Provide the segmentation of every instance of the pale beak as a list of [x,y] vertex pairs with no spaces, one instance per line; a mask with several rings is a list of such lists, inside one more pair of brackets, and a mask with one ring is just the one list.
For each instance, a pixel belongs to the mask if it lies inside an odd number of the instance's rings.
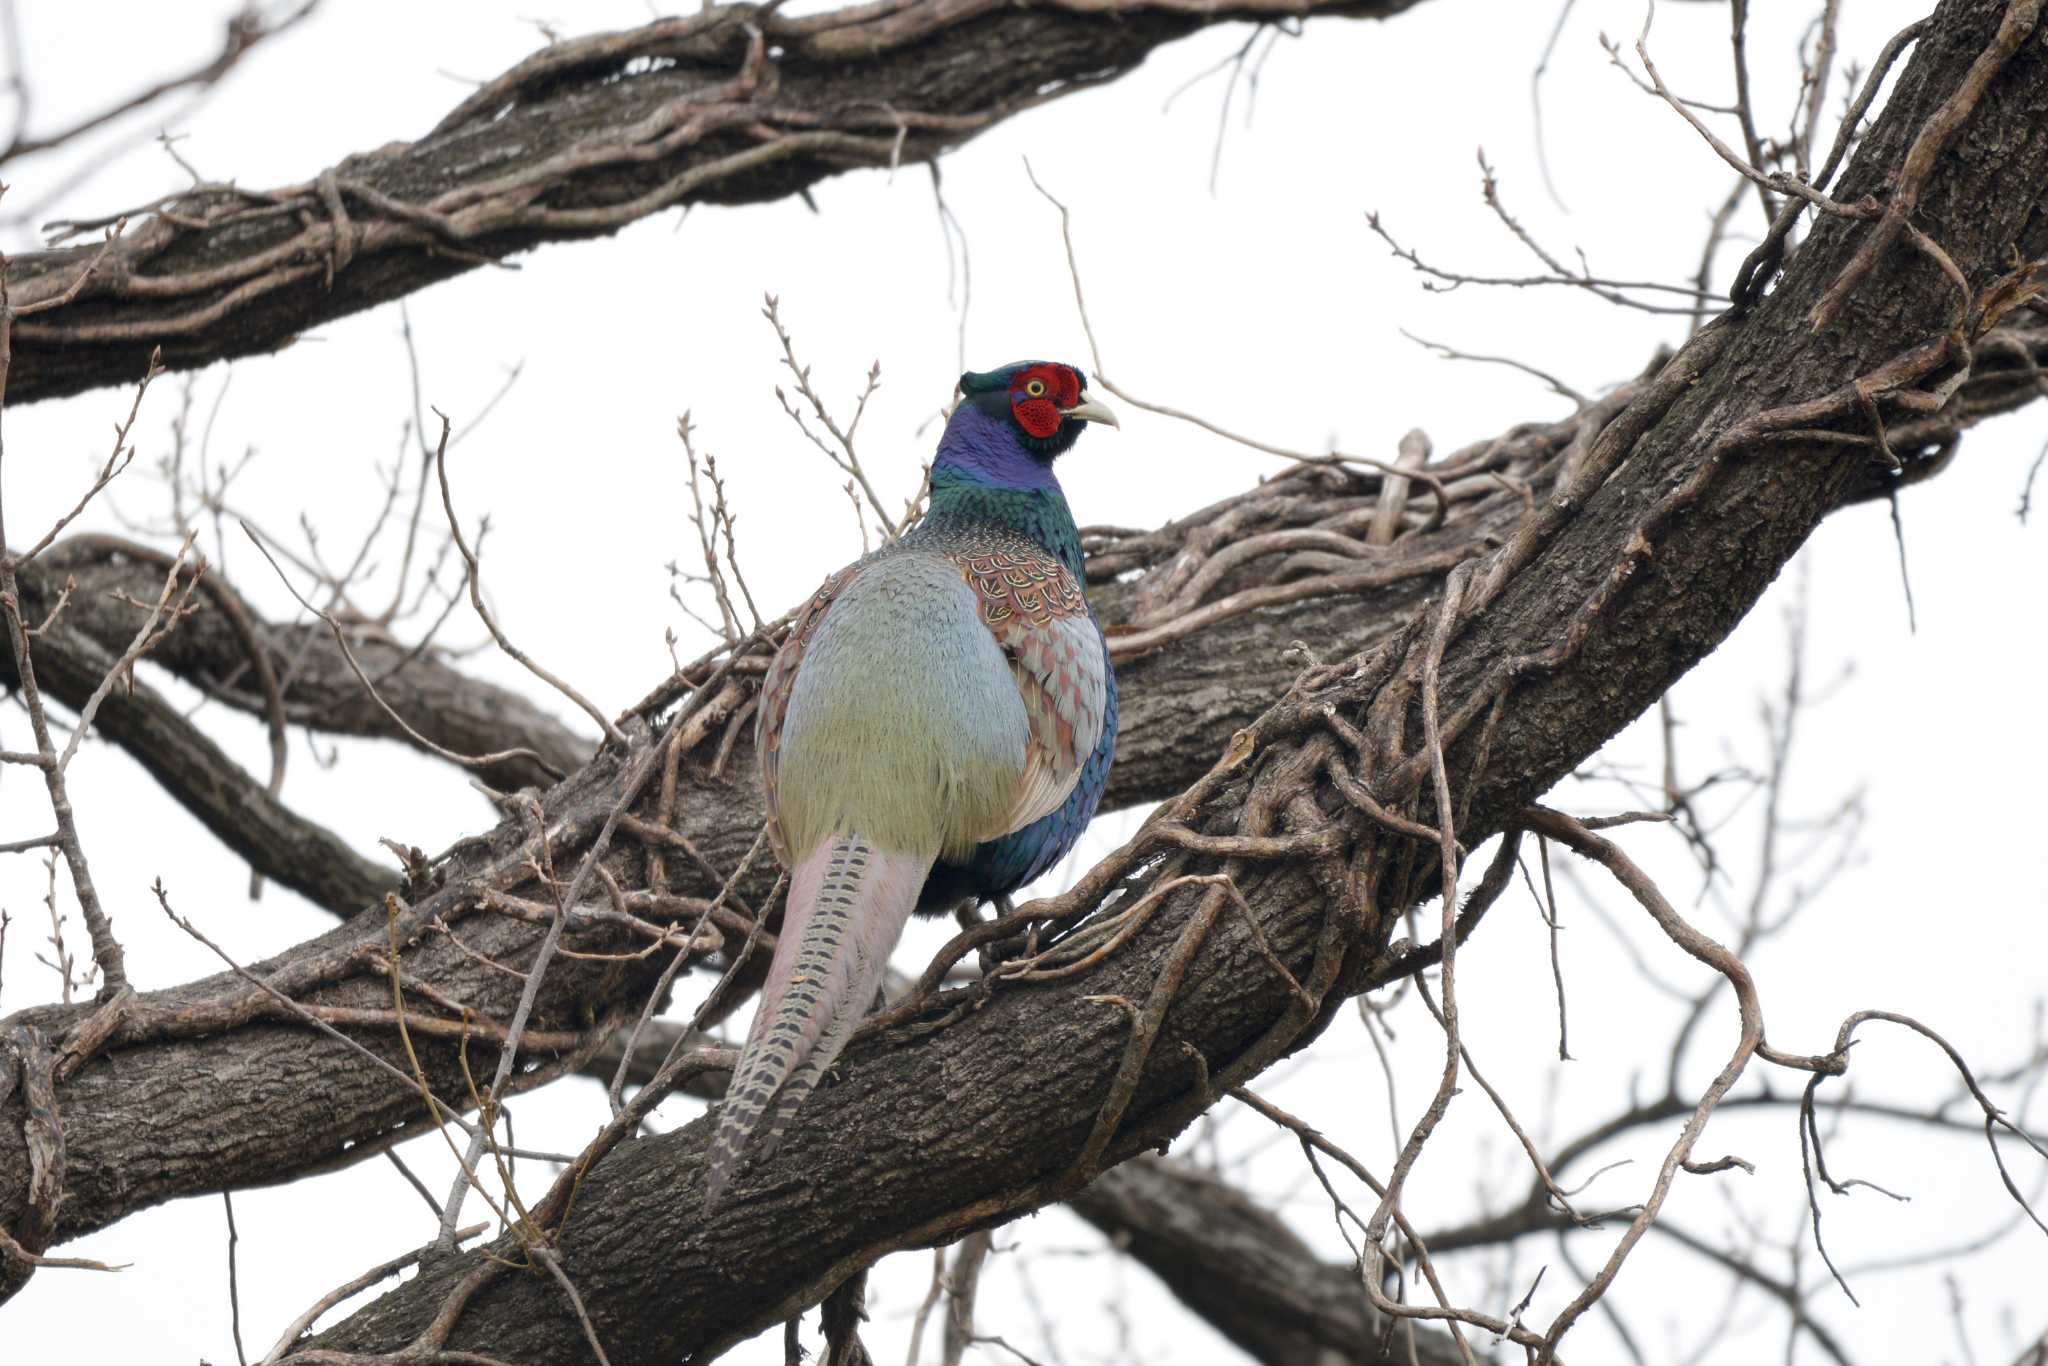
[[1101,401],[1084,391],[1080,396],[1080,401],[1073,407],[1061,410],[1062,417],[1104,423],[1120,429],[1120,423],[1114,411]]

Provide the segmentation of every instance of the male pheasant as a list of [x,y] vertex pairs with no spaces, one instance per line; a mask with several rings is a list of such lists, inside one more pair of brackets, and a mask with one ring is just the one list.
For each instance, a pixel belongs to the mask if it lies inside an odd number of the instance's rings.
[[1101,797],[1116,741],[1117,691],[1103,635],[1086,601],[1080,536],[1052,467],[1091,420],[1117,424],[1074,366],[1032,361],[960,377],[959,401],[938,444],[926,516],[902,538],[831,576],[802,612],[765,675],[756,729],[770,836],[791,875],[785,917],[754,1022],[736,1069],[711,1148],[706,1207],[720,1202],[756,1134],[764,1155],[842,1049],[871,1002],[911,912],[944,913],[966,899],[1001,899],[1057,863],[1084,830]]

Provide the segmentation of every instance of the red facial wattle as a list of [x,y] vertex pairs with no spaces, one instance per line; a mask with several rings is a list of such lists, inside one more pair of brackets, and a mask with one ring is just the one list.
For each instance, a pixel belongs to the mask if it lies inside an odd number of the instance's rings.
[[1032,367],[1018,374],[1012,383],[1010,393],[1012,411],[1020,427],[1033,438],[1050,439],[1058,433],[1064,418],[1063,409],[1071,408],[1080,402],[1081,385],[1078,375],[1066,366],[1048,364]]

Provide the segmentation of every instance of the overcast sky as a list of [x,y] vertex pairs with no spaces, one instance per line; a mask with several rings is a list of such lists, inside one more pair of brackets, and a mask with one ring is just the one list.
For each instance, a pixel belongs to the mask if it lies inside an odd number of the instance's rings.
[[[1175,93],[1244,43],[1237,27],[1171,44],[1133,76],[1012,119],[943,161],[944,191],[971,253],[964,362],[974,369],[1039,355],[1088,364],[1053,210],[1030,190],[1023,159],[1068,203],[1106,369],[1130,390],[1280,444],[1384,456],[1416,425],[1444,452],[1571,404],[1514,369],[1442,361],[1401,334],[1529,362],[1589,394],[1632,375],[1684,326],[1559,289],[1426,291],[1365,227],[1369,210],[1436,264],[1516,275],[1533,267],[1481,201],[1475,150],[1484,146],[1510,207],[1533,232],[1612,277],[1683,280],[1729,178],[1694,133],[1610,67],[1596,35],[1633,36],[1643,16],[1634,0],[1578,0],[1545,80],[1552,197],[1544,190],[1530,118],[1530,72],[1557,16],[1554,4],[1430,0],[1390,24],[1321,21],[1272,50],[1255,92],[1237,87],[1210,191],[1224,77]],[[775,404],[777,346],[759,304],[773,292],[823,394],[849,401],[876,358],[884,379],[862,428],[868,468],[887,493],[908,496],[961,360],[962,299],[924,167],[831,179],[802,202],[664,214],[602,242],[550,248],[412,297],[424,399],[463,425],[521,367],[510,393],[449,461],[459,510],[492,518],[484,581],[507,633],[614,714],[666,674],[668,628],[695,654],[705,638],[670,602],[664,565],[689,547],[676,417],[687,409],[729,480],[746,574],[764,610],[780,610],[861,549],[843,494]],[[1827,698],[1803,719],[1787,808],[1816,816],[1863,790],[1866,857],[1832,881],[1795,931],[1753,961],[1774,1043],[1823,1053],[1844,1013],[1869,1006],[1915,1013],[1991,1070],[2028,1048],[2048,954],[2040,823],[2043,532],[2013,514],[2048,414],[2034,409],[1967,437],[1955,467],[1902,500],[1918,628],[1910,632],[1891,526],[1882,504],[1835,516],[1731,640],[1674,692],[1695,769],[1764,761],[1759,699],[1782,685],[1793,580],[1810,584],[1807,678]],[[540,43],[531,5],[336,4],[258,53],[197,111],[173,119],[180,154],[206,175],[252,187],[301,182],[346,154],[421,135],[470,89]],[[1543,928],[1527,901],[1505,903],[1458,961],[1467,1044],[1527,1122],[1561,1138],[1658,1083],[1678,1006],[1658,993],[1584,900],[1595,889],[1662,979],[1696,986],[1702,974],[1584,875],[1562,905],[1575,1063],[1558,1066]],[[305,513],[329,547],[352,547],[371,519],[413,403],[397,307],[389,306],[317,329],[281,354],[199,374],[189,399],[219,458],[257,452],[235,490],[245,510],[288,539]],[[150,881],[247,962],[328,928],[329,918],[275,887],[250,904],[246,874],[112,746],[88,746],[72,771],[83,836],[138,988],[167,987],[218,967],[153,909]],[[115,1278],[48,1270],[0,1314],[6,1362],[233,1360],[219,1198],[154,1209],[62,1251],[132,1265]],[[1074,1363],[1227,1359],[1232,1350],[1129,1266],[1057,1210],[1003,1229],[982,1301],[985,1328]],[[323,1290],[432,1236],[433,1216],[385,1162],[237,1197],[244,1338],[253,1356]],[[2027,1229],[1956,1269],[1967,1352],[1938,1275],[1859,1277],[1860,1311],[1831,1291],[1816,1310],[1862,1361],[2005,1361],[2047,1324],[2048,1238]],[[1982,1145],[1851,1118],[1832,1142],[1830,1164],[1912,1197],[1831,1199],[1826,1236],[1843,1267],[1959,1240],[2012,1214]],[[213,52],[219,28],[197,5],[23,5],[37,131]],[[295,737],[286,801],[374,856],[379,835],[434,850],[492,820],[458,773],[387,745]],[[1164,419],[1126,411],[1122,433],[1094,432],[1060,473],[1081,522],[1150,526],[1244,487],[1280,464]],[[1716,1117],[1700,1152],[1743,1154],[1758,1174],[1680,1180],[1667,1217],[1716,1242],[1747,1221],[1781,1241],[1805,1218],[1791,1115]],[[21,544],[77,499],[129,396],[105,391],[6,414],[6,520]],[[1393,1155],[1384,1083],[1363,1031],[1349,1021],[1259,1084],[1384,1172]],[[80,151],[15,164],[4,210],[94,214],[153,199],[183,175],[148,139],[162,113]],[[1411,1181],[1405,1209],[1426,1230],[1520,1196],[1529,1179],[1507,1132],[1469,1088]],[[1652,1360],[1677,1361],[1721,1310],[1725,1283],[1713,1266],[1648,1239],[1614,1291]],[[1333,1258],[1344,1249],[1294,1149],[1228,1105],[1180,1147],[1251,1160],[1249,1181]],[[52,999],[39,862],[0,859],[0,900],[14,919],[0,964],[0,1009]],[[1660,68],[1682,93],[1726,99],[1726,9],[1666,5],[1651,40]],[[1856,1053],[1858,1095],[1924,1105],[1952,1084],[1927,1046],[1875,1033]],[[1529,1241],[1505,1297],[1483,1298],[1497,1259],[1446,1263],[1454,1293],[1499,1314],[1551,1263],[1528,1317],[1545,1322],[1579,1287],[1551,1241]],[[1752,74],[1770,128],[1786,123],[1805,4],[1755,5]],[[147,466],[165,452],[182,382],[169,376],[147,397],[137,463],[87,520],[158,515],[164,499]],[[522,1142],[574,1151],[605,1115],[600,1088],[575,1079],[515,1105]],[[931,1258],[898,1255],[873,1280],[876,1358],[900,1360]],[[1442,1040],[1411,1000],[1394,1018],[1401,1122],[1411,1122],[1437,1081]],[[1587,1203],[1616,1208],[1641,1198],[1674,1128],[1615,1145]],[[1752,1294],[1705,1362],[1783,1355],[1783,1314]],[[1843,5],[1842,50],[1865,60],[1920,6],[1859,0]],[[1690,910],[1700,879],[1677,838],[1639,829],[1625,841]],[[0,780],[0,840],[34,833],[47,818],[38,784],[14,772]],[[279,618],[295,610],[265,565],[231,539],[224,567],[240,590]],[[1695,1042],[1688,1079],[1703,1085],[1736,1037],[1725,996]],[[615,2],[549,15],[567,33],[645,22],[646,6]],[[261,728],[211,706],[208,727],[257,772],[266,762]],[[1738,888],[1754,869],[1754,806],[1734,813],[1725,840]],[[1573,1332],[1573,1361],[1614,1360],[1613,1328],[1595,1315]],[[1615,785],[1569,784],[1555,800],[1580,811],[1632,804]],[[437,1191],[454,1169],[438,1137],[402,1149]],[[1615,764],[1653,765],[1656,737],[1638,724],[1608,751]],[[463,667],[534,693],[517,667],[485,650]],[[1580,1266],[1601,1262],[1620,1226],[1572,1242]],[[24,747],[25,719],[0,708],[0,743]],[[899,964],[914,969],[943,933],[908,940]],[[79,189],[43,204],[70,175],[104,161]],[[1695,913],[1710,934],[1727,930],[1711,897]],[[780,1361],[766,1338],[729,1359]]]

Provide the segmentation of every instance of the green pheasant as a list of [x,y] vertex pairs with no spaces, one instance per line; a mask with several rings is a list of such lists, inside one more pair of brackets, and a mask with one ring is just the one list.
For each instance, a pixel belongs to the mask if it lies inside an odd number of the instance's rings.
[[1116,685],[1102,632],[1087,603],[1079,533],[1052,467],[1091,421],[1117,423],[1074,366],[1032,361],[967,375],[932,464],[929,511],[904,537],[831,576],[796,621],[765,676],[756,726],[770,835],[791,876],[786,913],[757,1014],[726,1097],[711,1151],[706,1204],[721,1202],[750,1147],[765,1155],[839,1053],[875,996],[889,956],[913,911],[944,913],[966,899],[1001,899],[1050,868],[1070,849],[1096,810],[1116,746]]

